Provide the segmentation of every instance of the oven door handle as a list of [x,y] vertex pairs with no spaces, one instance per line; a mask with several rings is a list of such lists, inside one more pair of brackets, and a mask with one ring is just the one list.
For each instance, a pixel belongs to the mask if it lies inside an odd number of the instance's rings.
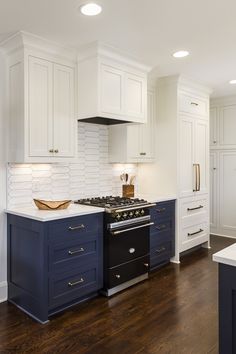
[[147,227],[154,225],[154,222],[150,222],[150,223],[138,226],[137,226],[130,228],[124,230],[112,231],[112,235],[116,235],[120,234],[134,230]]
[[141,209],[148,208],[156,206],[156,203],[150,203],[145,205],[133,206],[124,208],[118,209],[115,210],[116,213],[119,213],[132,210]]

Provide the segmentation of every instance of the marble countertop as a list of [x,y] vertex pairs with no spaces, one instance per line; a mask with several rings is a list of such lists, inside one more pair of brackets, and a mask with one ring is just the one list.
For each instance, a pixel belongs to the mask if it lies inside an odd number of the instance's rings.
[[44,222],[49,221],[66,218],[84,215],[89,214],[104,212],[104,210],[105,209],[96,207],[80,205],[76,204],[71,204],[68,208],[64,210],[60,210],[50,211],[39,210],[35,207],[34,206],[25,208],[24,207],[16,208],[9,208],[5,210],[6,213],[15,215],[36,220]]
[[213,261],[224,264],[232,266],[236,266],[236,243],[234,243],[234,244],[214,254],[213,253],[212,259],[213,257]]

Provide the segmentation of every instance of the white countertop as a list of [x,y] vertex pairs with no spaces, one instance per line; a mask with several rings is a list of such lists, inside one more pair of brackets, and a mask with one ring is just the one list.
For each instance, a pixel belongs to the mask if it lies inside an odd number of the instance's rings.
[[236,266],[236,243],[234,243],[234,244],[214,254],[213,255],[213,261],[220,263],[221,263],[232,266]]
[[11,214],[40,221],[44,222],[49,221],[66,218],[84,215],[89,214],[104,212],[103,208],[73,204],[72,204],[65,210],[57,210],[53,211],[49,210],[50,211],[39,210],[35,207],[34,206],[25,208],[24,207],[16,208],[10,208],[5,210],[5,212]]
[[171,200],[175,200],[177,198],[176,195],[159,195],[139,194],[135,194],[135,198],[138,198],[146,200],[151,203],[167,201]]

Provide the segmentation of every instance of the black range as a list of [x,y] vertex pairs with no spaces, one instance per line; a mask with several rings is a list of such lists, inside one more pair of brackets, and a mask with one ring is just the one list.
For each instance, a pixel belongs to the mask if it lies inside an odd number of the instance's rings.
[[150,227],[153,223],[150,217],[150,208],[156,205],[142,199],[134,198],[133,199],[127,198],[109,196],[107,197],[101,197],[77,200],[75,203],[92,206],[101,207],[105,209],[104,226],[104,287],[103,292],[106,296],[110,296],[130,286],[148,278],[149,262],[149,239]]

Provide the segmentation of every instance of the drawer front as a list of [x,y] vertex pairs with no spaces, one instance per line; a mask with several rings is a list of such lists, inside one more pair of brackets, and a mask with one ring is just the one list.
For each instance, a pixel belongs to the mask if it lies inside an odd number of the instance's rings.
[[209,237],[209,226],[207,222],[203,222],[203,223],[192,225],[188,227],[184,228],[181,228],[180,233],[180,252],[184,251],[191,248],[208,241]]
[[65,304],[83,297],[102,288],[102,277],[99,278],[97,262],[92,262],[94,263],[83,267],[79,267],[72,271],[61,274],[53,277],[49,279],[49,307],[54,308],[61,305],[65,305]]
[[153,207],[150,209],[150,213],[152,221],[156,221],[155,220],[158,222],[163,219],[167,219],[173,216],[174,215],[175,205],[175,201],[170,201],[168,202],[163,202],[157,203],[155,207]]
[[190,227],[192,225],[199,224],[204,222],[208,220],[209,216],[208,197],[196,198],[192,197],[194,198],[189,198],[185,200],[182,200],[180,206],[180,224],[182,228]]
[[53,243],[75,239],[85,236],[89,233],[93,233],[96,234],[103,226],[103,214],[94,214],[77,217],[54,221],[49,226],[49,242]]
[[202,116],[208,116],[208,101],[203,99],[199,98],[189,95],[181,94],[180,97],[180,111],[186,113],[194,114]]
[[150,234],[150,248],[155,247],[161,243],[169,241],[173,240],[172,239],[172,237],[174,237],[173,233],[171,229],[166,230],[161,232],[158,232]]
[[108,274],[107,285],[108,288],[112,288],[130,280],[143,274],[147,273],[147,272],[149,268],[149,256],[144,256],[132,261],[122,265],[113,268],[108,270]]
[[89,237],[84,241],[76,240],[71,240],[67,241],[67,242],[49,246],[49,271],[56,272],[62,272],[77,267],[81,265],[90,263],[92,261],[96,260],[98,256],[98,240],[93,235]]
[[168,219],[166,220],[162,220],[161,222],[157,222],[157,220],[154,220],[154,225],[151,226],[150,229],[151,234],[160,234],[167,232],[171,229],[172,225],[172,219]]
[[169,261],[171,257],[171,242],[163,242],[165,243],[160,243],[158,246],[151,248],[150,253],[150,267],[153,268],[161,264]]

